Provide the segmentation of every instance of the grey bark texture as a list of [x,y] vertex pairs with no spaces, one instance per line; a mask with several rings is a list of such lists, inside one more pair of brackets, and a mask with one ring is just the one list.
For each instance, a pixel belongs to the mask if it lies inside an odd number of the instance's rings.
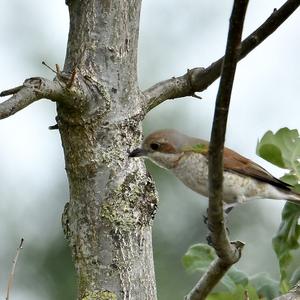
[[156,291],[154,273],[151,234],[151,225],[157,202],[157,197],[151,178],[147,175],[142,160],[128,160],[127,151],[141,143],[141,122],[144,116],[141,105],[141,96],[137,84],[137,51],[139,20],[141,0],[120,1],[102,0],[90,0],[84,1],[74,0],[68,2],[70,17],[70,27],[66,58],[63,73],[65,77],[73,78],[69,85],[70,99],[57,105],[57,122],[63,145],[70,191],[70,199],[65,208],[63,223],[65,234],[71,247],[78,278],[78,299],[156,299]]

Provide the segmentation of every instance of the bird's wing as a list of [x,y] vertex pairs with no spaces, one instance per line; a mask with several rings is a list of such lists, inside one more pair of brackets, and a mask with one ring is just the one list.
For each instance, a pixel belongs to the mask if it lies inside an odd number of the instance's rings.
[[256,179],[270,184],[277,187],[287,190],[291,190],[292,186],[278,179],[273,176],[267,171],[262,167],[249,159],[246,158],[232,150],[225,147],[224,152],[224,170],[238,173],[242,175],[249,176]]
[[[241,175],[248,176],[253,178],[270,184],[285,190],[291,190],[292,186],[278,179],[273,176],[266,170],[262,167],[249,159],[228,148],[224,148],[224,170],[237,173]],[[185,151],[196,152],[194,153],[199,153],[207,157],[208,157],[208,149],[209,147],[207,142],[200,140],[191,147],[186,148]]]

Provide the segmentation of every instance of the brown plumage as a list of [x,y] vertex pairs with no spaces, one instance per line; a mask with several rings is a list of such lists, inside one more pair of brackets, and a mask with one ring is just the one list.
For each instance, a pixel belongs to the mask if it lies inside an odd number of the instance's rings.
[[[187,186],[198,193],[208,197],[208,152],[209,144],[207,141],[185,135],[175,130],[169,129],[154,132],[146,137],[142,144],[142,148],[138,148],[131,152],[129,156],[132,157],[142,156],[150,159],[158,165],[171,171]],[[252,199],[265,198],[286,200],[300,203],[300,195],[292,191],[292,186],[281,181],[273,176],[261,166],[230,149],[224,148],[224,180],[223,184],[224,196],[224,201],[231,206],[237,203],[241,203]]]
[[282,189],[291,190],[291,185],[288,184],[278,179],[273,176],[266,170],[262,167],[249,159],[248,159],[232,150],[225,147],[224,152],[224,169],[232,172],[236,172],[240,174],[245,176],[249,176],[253,178],[270,184],[274,186],[282,188]]

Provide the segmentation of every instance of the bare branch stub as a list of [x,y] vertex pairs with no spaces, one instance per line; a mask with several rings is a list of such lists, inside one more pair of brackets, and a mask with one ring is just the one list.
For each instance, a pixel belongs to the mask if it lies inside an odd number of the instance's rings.
[[75,79],[77,72],[77,71],[76,67],[75,67],[72,72],[70,77],[67,83],[66,82],[66,87],[69,88],[70,88],[74,85]]
[[5,300],[9,300],[9,297],[10,291],[12,287],[15,271],[16,266],[17,262],[20,252],[23,247],[24,240],[22,237],[18,248],[17,249],[16,255],[13,261],[12,269],[8,279],[8,283],[7,287],[6,296]]
[[47,128],[50,130],[58,130],[59,128],[58,124],[54,124],[56,125],[51,125]]
[[66,83],[70,78],[71,77],[66,74],[64,74],[61,70],[59,65],[57,64],[55,64],[55,70],[44,61],[42,61],[42,64],[45,66],[55,74],[58,80],[59,81],[64,82]]
[[13,95],[10,98],[0,104],[0,119],[3,119],[12,115],[26,107],[34,102],[39,100],[45,98],[55,101],[59,101],[64,99],[64,90],[58,81],[53,81],[40,77],[32,77],[24,81],[23,85],[4,91],[0,95],[1,96]]
[[240,52],[241,38],[245,15],[247,10],[248,0],[235,0],[231,16],[222,72],[216,103],[211,140],[209,151],[209,197],[208,220],[208,226],[211,233],[211,240],[218,257],[210,266],[208,270],[197,283],[190,293],[186,296],[186,300],[201,300],[205,298],[233,264],[239,260],[243,246],[243,242],[230,242],[228,236],[225,223],[223,204],[223,153],[227,119],[231,94],[236,67]]
[[[208,87],[220,76],[224,57],[222,57],[206,68],[195,68],[190,70],[185,74],[179,77],[174,77],[170,79],[162,81],[156,84],[144,91],[146,101],[145,104],[145,111],[149,111],[163,102],[169,99],[173,99],[192,95],[196,92],[204,91]],[[300,6],[300,0],[288,0],[278,9],[273,11],[270,17],[259,27],[242,42],[240,54],[238,60],[242,59],[246,56],[269,36],[281,25],[285,22],[288,17]]]
[[56,66],[57,72],[44,62],[43,65],[47,66],[56,74],[56,78],[54,80],[50,80],[40,77],[33,77],[25,80],[22,86],[20,86],[1,92],[0,96],[12,95],[10,98],[0,104],[0,119],[6,118],[21,110],[34,102],[44,98],[66,105],[75,111],[79,111],[88,110],[90,107],[90,99],[94,99],[95,88],[95,83],[88,80],[83,76],[82,77],[75,67],[71,74],[60,72],[59,66]]
[[44,61],[42,61],[42,65],[43,65],[49,69],[50,70],[57,75],[57,73],[60,73],[56,71]]

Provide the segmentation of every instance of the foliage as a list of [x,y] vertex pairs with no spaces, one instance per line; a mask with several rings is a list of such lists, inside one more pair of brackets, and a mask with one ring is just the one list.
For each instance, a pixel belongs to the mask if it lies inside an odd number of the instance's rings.
[[[261,273],[251,277],[234,267],[232,267],[217,285],[213,292],[207,299],[212,300],[243,299],[246,291],[248,292],[250,299],[272,299],[279,295],[278,287],[278,283],[272,279],[265,273]],[[216,253],[212,247],[206,244],[195,244],[189,248],[183,258],[183,264],[186,270],[190,272],[200,272],[201,275],[205,273],[210,265],[217,257]]]
[[[300,193],[300,138],[297,129],[291,130],[287,128],[282,128],[274,134],[272,131],[268,131],[257,144],[257,154],[266,160],[279,167],[287,170],[287,173],[280,179],[289,184],[294,191]],[[250,277],[246,274],[235,267],[232,267],[218,284],[208,298],[209,300],[246,299],[273,299],[279,295],[279,283],[271,278],[267,273],[260,273]],[[282,293],[286,293],[290,289],[291,285],[296,283],[300,278],[300,268],[296,269],[289,278],[287,270],[292,260],[292,250],[299,249],[300,227],[298,223],[300,215],[300,206],[292,203],[287,202],[282,212],[282,221],[276,235],[273,239],[273,247],[276,253],[279,263],[281,277],[280,284],[280,289]],[[217,257],[213,248],[205,244],[196,244],[189,248],[183,258],[183,264],[186,270],[190,272],[200,272],[201,275],[207,271],[210,265]],[[199,151],[203,151],[203,147],[200,147]]]
[[[269,130],[258,143],[257,148],[257,154],[268,161],[279,167],[287,169],[289,171],[280,179],[283,181],[293,186],[295,191],[300,191],[299,185],[300,175],[300,138],[297,129],[291,130],[287,128],[282,128],[274,134]],[[273,239],[273,246],[279,261],[281,280],[280,286],[283,293],[287,292],[290,288],[290,282],[287,272],[288,267],[292,259],[292,255],[291,250],[299,249],[300,226],[298,222],[300,215],[300,206],[287,202],[282,212],[282,221],[276,235]],[[294,280],[299,279],[299,270],[296,270],[292,277]]]
[[249,298],[248,299],[255,300],[260,300],[265,298],[259,298],[259,297],[256,292],[255,288],[251,286],[247,286],[246,288],[242,286],[237,286],[234,292],[213,293],[211,294],[207,297],[207,300],[236,300],[247,299],[245,295],[248,295]]
[[266,132],[262,139],[258,142],[257,149],[257,154],[266,160],[281,168],[288,169],[289,171],[284,178],[287,182],[292,184],[297,183],[300,177],[300,139],[298,131],[295,129],[291,130],[287,128],[283,128],[278,130],[274,135],[272,131]]

